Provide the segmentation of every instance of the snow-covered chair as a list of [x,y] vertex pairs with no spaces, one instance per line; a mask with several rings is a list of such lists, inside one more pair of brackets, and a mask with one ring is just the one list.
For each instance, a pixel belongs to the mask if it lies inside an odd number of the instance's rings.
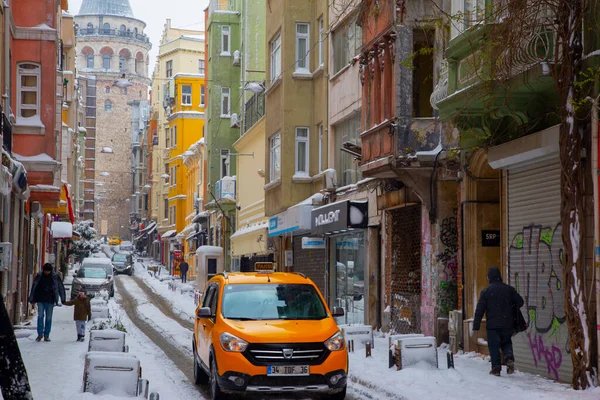
[[128,347],[125,343],[126,334],[124,332],[116,330],[91,330],[88,348],[88,351],[122,352],[128,352]]
[[107,301],[104,299],[100,297],[95,297],[91,299],[90,298],[90,302],[91,306],[107,306]]
[[190,296],[192,295],[195,289],[195,288],[192,284],[184,283],[186,284],[181,284],[180,288],[180,292],[183,294],[187,293],[191,295]]
[[438,355],[435,337],[429,337],[411,337],[398,339],[396,345],[396,350],[398,354],[398,369],[402,369],[408,366],[421,362],[425,362],[430,364],[436,368],[438,368]]
[[[116,396],[123,396],[148,398],[149,394],[149,381],[141,378],[141,365],[139,360],[133,355],[129,353],[120,353],[95,351],[86,353],[83,380],[83,391],[95,394],[104,393],[109,393]],[[152,399],[158,399],[158,395],[155,393],[150,394]]]
[[374,346],[373,329],[371,325],[339,325],[339,328],[343,331],[344,337],[347,341],[352,340],[355,346],[357,345],[361,345],[365,346],[368,342],[373,350]]
[[91,305],[92,317],[94,319],[98,318],[102,318],[106,319],[111,317],[110,316],[109,308],[105,306],[93,305],[92,307]]

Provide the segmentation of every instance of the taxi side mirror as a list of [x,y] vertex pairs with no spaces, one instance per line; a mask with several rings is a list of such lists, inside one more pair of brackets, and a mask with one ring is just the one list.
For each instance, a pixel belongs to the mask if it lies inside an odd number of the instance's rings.
[[344,309],[341,307],[334,307],[333,309],[332,316],[335,317],[341,317],[345,315]]
[[210,308],[208,307],[200,307],[202,308],[198,309],[197,316],[199,319],[202,318],[208,318],[212,317],[212,313]]

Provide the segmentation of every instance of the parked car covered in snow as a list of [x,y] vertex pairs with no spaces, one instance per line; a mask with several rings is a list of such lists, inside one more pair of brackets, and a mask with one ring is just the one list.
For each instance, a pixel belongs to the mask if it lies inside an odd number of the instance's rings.
[[112,281],[108,279],[106,272],[104,268],[81,268],[75,272],[71,292],[71,300],[73,300],[79,292],[84,292],[89,297],[94,297],[100,294],[101,291],[110,291]]
[[101,268],[105,270],[109,283],[107,289],[110,297],[114,297],[114,282],[113,277],[114,273],[112,261],[108,258],[90,257],[83,260],[81,264],[81,269],[90,268]]

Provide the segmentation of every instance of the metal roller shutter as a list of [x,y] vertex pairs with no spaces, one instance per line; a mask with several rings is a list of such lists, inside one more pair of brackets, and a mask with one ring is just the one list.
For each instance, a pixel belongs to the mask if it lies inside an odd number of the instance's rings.
[[569,352],[568,331],[565,322],[563,276],[563,268],[561,261],[562,244],[560,218],[560,165],[558,153],[524,164],[516,164],[508,169],[508,222],[509,236],[508,241],[509,283],[516,288],[526,302],[522,310],[529,325],[529,329],[513,338],[516,365],[518,369],[566,382],[570,382],[572,373],[572,364]]

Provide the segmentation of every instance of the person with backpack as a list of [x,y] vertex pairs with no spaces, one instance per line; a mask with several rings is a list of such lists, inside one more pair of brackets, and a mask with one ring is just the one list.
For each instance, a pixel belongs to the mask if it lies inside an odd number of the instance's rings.
[[493,265],[488,271],[487,276],[489,285],[482,290],[476,309],[473,324],[473,331],[479,331],[482,318],[486,315],[487,340],[492,366],[490,375],[501,376],[501,350],[505,359],[508,374],[514,373],[514,356],[512,344],[512,337],[515,330],[515,318],[516,314],[524,304],[524,300],[513,287],[502,282],[500,270]]

